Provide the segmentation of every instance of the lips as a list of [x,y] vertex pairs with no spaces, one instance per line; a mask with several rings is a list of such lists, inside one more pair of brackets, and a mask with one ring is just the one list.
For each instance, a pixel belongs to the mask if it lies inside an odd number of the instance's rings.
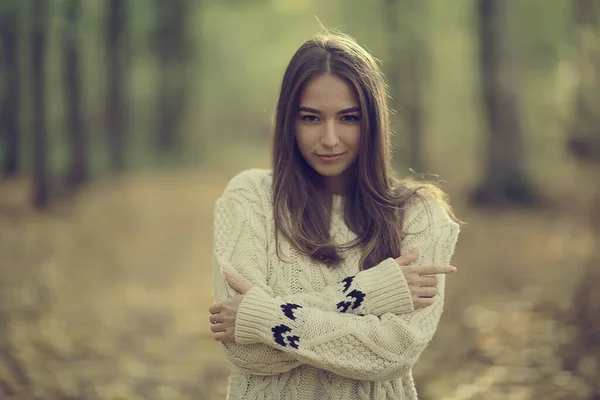
[[345,153],[338,153],[336,154],[321,154],[323,155],[317,154],[322,163],[334,163],[338,161]]

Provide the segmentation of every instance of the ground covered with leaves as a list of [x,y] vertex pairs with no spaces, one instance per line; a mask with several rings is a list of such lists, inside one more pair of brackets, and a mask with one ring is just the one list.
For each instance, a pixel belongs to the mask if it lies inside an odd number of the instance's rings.
[[[212,303],[211,284],[212,213],[214,202],[223,189],[228,177],[203,172],[172,175],[137,175],[95,182],[73,198],[59,201],[48,213],[38,213],[29,207],[27,180],[0,182],[0,399],[175,399],[223,399],[229,366],[219,346],[210,337],[207,308]],[[573,329],[567,322],[575,284],[595,242],[586,227],[583,209],[564,200],[538,211],[516,210],[498,212],[472,209],[458,200],[455,204],[459,217],[465,221],[454,262],[460,271],[448,280],[446,308],[438,333],[414,372],[422,398],[431,400],[494,399],[591,399],[600,369],[597,358],[580,356],[576,371],[564,372],[561,351],[573,338]],[[459,198],[459,187],[452,192]]]

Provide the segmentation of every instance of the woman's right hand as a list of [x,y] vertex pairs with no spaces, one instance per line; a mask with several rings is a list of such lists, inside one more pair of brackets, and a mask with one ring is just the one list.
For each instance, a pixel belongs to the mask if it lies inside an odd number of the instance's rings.
[[418,260],[419,256],[419,249],[414,249],[413,251],[403,256],[394,259],[399,265],[409,286],[415,309],[423,308],[433,304],[435,296],[439,293],[437,287],[438,281],[437,274],[452,274],[457,270],[454,266],[434,265],[408,265]]

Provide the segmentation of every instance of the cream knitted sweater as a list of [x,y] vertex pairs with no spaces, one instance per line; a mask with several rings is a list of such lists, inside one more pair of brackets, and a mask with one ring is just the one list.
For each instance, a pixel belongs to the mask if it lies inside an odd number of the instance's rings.
[[[395,260],[390,258],[365,271],[359,271],[360,250],[348,251],[341,266],[331,269],[299,253],[285,239],[279,240],[283,261],[278,258],[275,249],[272,197],[272,176],[270,171],[254,169],[242,172],[233,178],[216,204],[214,227],[214,292],[216,302],[237,295],[224,281],[223,270],[230,268],[256,285],[245,296],[236,315],[236,342],[223,345],[227,355],[233,365],[228,390],[228,400],[280,399],[299,400],[349,399],[418,399],[412,376],[412,367],[433,336],[442,312],[445,275],[439,275],[439,293],[433,305],[414,311],[407,283]],[[403,255],[416,247],[420,249],[420,264],[450,264],[460,227],[451,220],[437,203],[418,201],[408,207],[404,229],[408,234],[401,245]],[[331,233],[336,243],[345,243],[356,237],[343,222],[342,197],[334,196]]]

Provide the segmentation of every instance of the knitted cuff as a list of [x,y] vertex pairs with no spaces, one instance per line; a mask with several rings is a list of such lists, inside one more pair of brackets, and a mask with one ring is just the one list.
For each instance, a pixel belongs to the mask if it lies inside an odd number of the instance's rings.
[[361,280],[360,285],[368,291],[368,296],[365,300],[369,313],[378,316],[388,313],[398,314],[407,313],[414,311],[414,305],[409,286],[397,262],[392,258],[388,258],[376,266],[368,270],[361,272]]
[[235,341],[239,344],[246,344],[261,343],[270,338],[271,334],[270,329],[272,325],[275,325],[278,319],[280,310],[280,304],[267,294],[258,286],[254,286],[245,295],[237,311],[235,327]]

